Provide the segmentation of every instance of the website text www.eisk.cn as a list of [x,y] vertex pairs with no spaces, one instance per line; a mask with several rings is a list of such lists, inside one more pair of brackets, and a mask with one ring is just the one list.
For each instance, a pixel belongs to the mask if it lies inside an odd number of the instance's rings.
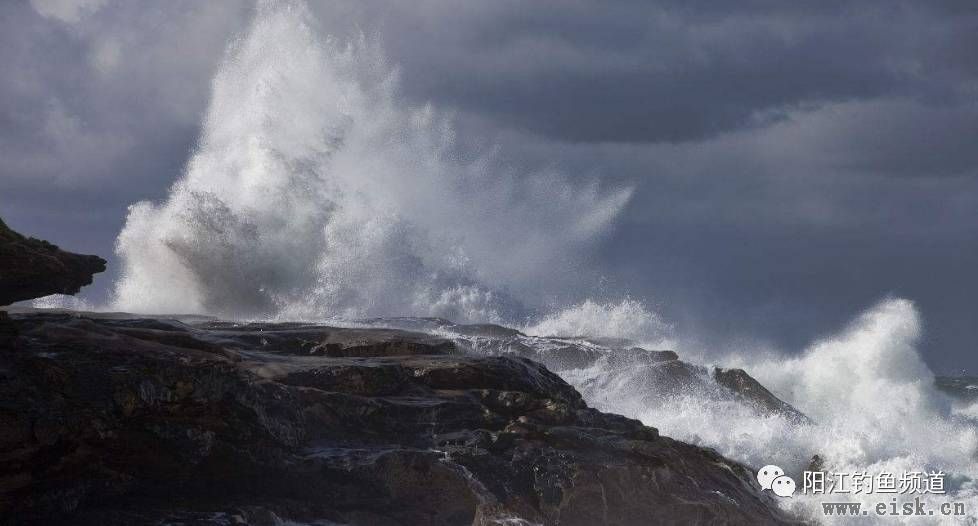
[[829,473],[818,471],[805,471],[803,477],[803,494],[842,494],[867,495],[883,493],[896,494],[887,501],[879,501],[874,504],[848,501],[825,501],[821,502],[823,515],[846,516],[951,516],[962,517],[966,515],[966,505],[962,502],[952,502],[928,503],[919,496],[909,499],[909,494],[917,494],[946,495],[945,482],[946,475],[943,470],[926,472],[922,471],[908,471],[899,475],[884,471],[873,475],[863,471],[844,473]]
[[872,513],[878,516],[966,516],[965,504],[961,502],[945,502],[932,506],[916,497],[911,501],[899,501],[895,497],[889,502],[879,502],[864,510],[863,503],[853,502],[821,502],[824,515],[847,516],[867,516]]

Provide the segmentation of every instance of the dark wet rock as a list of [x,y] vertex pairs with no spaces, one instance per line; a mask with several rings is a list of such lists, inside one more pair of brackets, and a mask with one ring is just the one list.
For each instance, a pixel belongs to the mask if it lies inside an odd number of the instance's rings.
[[40,240],[23,236],[10,229],[0,219],[0,305],[7,305],[16,302],[56,294],[75,294],[84,286],[91,284],[93,275],[105,270],[106,261],[96,256],[81,255],[63,251],[53,244]]
[[[615,388],[645,406],[672,403],[676,397],[693,396],[704,399],[742,403],[762,415],[777,414],[799,424],[811,423],[808,417],[769,391],[742,369],[707,368],[681,360],[675,352],[670,350],[649,350],[634,346],[629,340],[609,338],[541,338],[519,334],[494,337],[479,335],[473,336],[459,325],[443,325],[439,328],[446,333],[457,335],[455,343],[469,353],[499,356],[518,356],[538,361],[559,374],[571,373],[580,380],[576,385],[588,398]],[[582,370],[591,372],[584,374],[575,374]]]
[[777,414],[797,423],[811,423],[810,419],[805,415],[790,405],[778,398],[742,369],[725,369],[717,367],[713,372],[713,376],[718,384],[728,389],[747,403],[753,405],[760,411],[764,413]]
[[[0,354],[0,524],[281,524],[287,522],[364,525],[617,524],[776,524],[790,522],[770,497],[760,492],[750,470],[709,450],[668,439],[635,420],[590,409],[576,390],[538,363],[520,357],[459,355],[430,335],[399,348],[393,343],[412,334],[340,329],[297,324],[189,324],[164,320],[95,319],[64,314],[12,314],[19,332]],[[340,345],[341,356],[310,351],[327,343]]]
[[452,341],[423,333],[405,330],[381,328],[339,328],[297,323],[267,324],[257,323],[237,324],[226,322],[209,322],[197,325],[199,329],[208,329],[200,336],[210,341],[230,348],[253,349],[297,355],[343,357],[367,357],[445,354],[455,354],[459,351]]
[[319,336],[319,343],[308,352],[311,354],[337,357],[352,356],[362,357],[383,356],[396,356],[446,354],[456,353],[457,349],[451,341],[421,333],[407,331],[383,329],[332,329]]
[[825,470],[825,465],[824,458],[818,454],[814,454],[810,460],[806,470],[812,472],[821,472]]
[[17,333],[16,324],[10,320],[6,311],[0,309],[0,349],[15,337]]

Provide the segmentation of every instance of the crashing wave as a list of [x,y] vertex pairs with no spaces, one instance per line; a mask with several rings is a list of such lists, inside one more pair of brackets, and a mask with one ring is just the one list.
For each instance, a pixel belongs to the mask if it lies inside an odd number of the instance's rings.
[[302,3],[262,2],[249,32],[233,44],[213,82],[211,99],[199,144],[164,203],[141,202],[132,206],[116,245],[124,270],[114,292],[113,308],[134,312],[204,312],[230,318],[324,319],[388,315],[444,316],[461,321],[520,320],[537,301],[563,292],[582,272],[582,252],[610,225],[630,197],[630,189],[602,192],[594,185],[577,185],[554,173],[518,173],[506,167],[490,147],[486,152],[459,151],[451,121],[430,107],[411,108],[399,97],[396,71],[386,64],[378,47],[364,37],[349,43],[321,37],[314,18]]

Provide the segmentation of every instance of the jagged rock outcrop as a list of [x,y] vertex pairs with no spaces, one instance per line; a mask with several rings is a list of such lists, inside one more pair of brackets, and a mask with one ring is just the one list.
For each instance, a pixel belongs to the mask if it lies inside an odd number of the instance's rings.
[[750,470],[711,451],[666,438],[637,421],[591,409],[571,386],[536,362],[517,357],[463,355],[450,340],[410,332],[343,329],[297,324],[268,325],[207,322],[193,325],[167,320],[13,313],[20,332],[0,353],[0,523],[73,524],[279,524],[288,520],[307,523],[364,525],[558,524],[562,525],[775,524],[791,522],[767,495],[761,494]]
[[713,377],[719,385],[727,388],[746,403],[751,405],[760,412],[780,415],[795,423],[801,424],[812,422],[809,418],[789,404],[779,399],[761,384],[742,369],[737,368],[729,369],[715,367],[713,371]]
[[[551,370],[562,375],[570,374],[579,380],[575,385],[588,397],[596,393],[607,393],[610,385],[645,405],[674,403],[676,397],[689,396],[718,401],[730,401],[742,404],[761,415],[778,415],[795,424],[811,424],[811,420],[799,410],[780,399],[742,369],[709,368],[681,360],[672,350],[649,350],[638,347],[628,340],[615,338],[532,337],[513,329],[490,324],[462,325],[438,318],[372,319],[375,324],[435,331],[455,338],[456,343],[472,354],[525,357],[541,363]],[[589,369],[593,374],[580,375],[579,371]]]
[[53,294],[75,294],[84,286],[91,284],[93,275],[104,271],[106,263],[102,258],[90,255],[81,255],[63,251],[56,246],[45,241],[26,237],[8,228],[0,218],[0,306]]

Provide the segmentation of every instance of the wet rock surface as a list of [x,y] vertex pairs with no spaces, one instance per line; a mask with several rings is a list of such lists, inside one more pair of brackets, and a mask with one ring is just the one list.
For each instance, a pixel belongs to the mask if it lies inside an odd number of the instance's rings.
[[713,370],[713,376],[718,384],[728,389],[746,403],[752,405],[761,413],[774,414],[780,415],[797,424],[806,424],[812,422],[808,417],[787,403],[778,398],[742,369],[727,369],[716,367]]
[[539,337],[529,336],[513,329],[490,324],[462,325],[438,318],[404,318],[393,320],[376,320],[376,323],[438,332],[453,340],[461,348],[469,353],[496,356],[516,356],[534,360],[566,378],[576,378],[574,384],[590,400],[598,398],[595,394],[618,390],[639,401],[644,406],[674,403],[677,398],[690,396],[705,400],[742,404],[760,416],[778,415],[795,424],[807,424],[812,422],[805,414],[777,397],[744,370],[701,366],[683,360],[672,350],[650,350],[634,346],[633,342],[617,338]]
[[26,237],[9,229],[0,218],[0,305],[7,305],[16,302],[54,294],[75,294],[84,286],[91,283],[93,275],[105,270],[105,260],[96,256],[81,255],[63,251],[56,246],[45,241]]
[[[305,523],[370,525],[609,524],[775,524],[789,522],[768,495],[762,495],[750,471],[714,452],[666,438],[640,422],[588,408],[577,391],[542,365],[518,356],[476,356],[459,348],[455,341],[404,330],[344,329],[298,324],[232,324],[203,320],[188,324],[172,320],[77,316],[61,313],[12,313],[16,333],[0,347],[0,524],[258,524]],[[676,361],[660,353],[641,358],[658,363]]]

